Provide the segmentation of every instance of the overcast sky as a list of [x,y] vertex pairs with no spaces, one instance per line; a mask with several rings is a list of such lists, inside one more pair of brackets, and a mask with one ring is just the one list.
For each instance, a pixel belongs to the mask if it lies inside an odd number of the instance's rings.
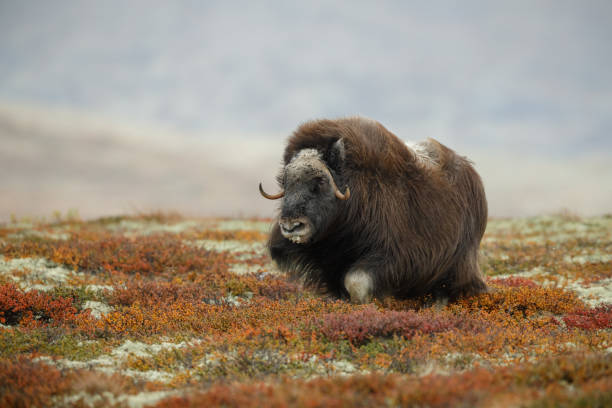
[[366,1],[297,2],[279,1],[48,1],[0,1],[0,96],[3,100],[41,103],[88,110],[127,120],[165,125],[211,137],[220,133],[271,135],[286,134],[302,121],[313,118],[361,114],[378,120],[407,140],[432,136],[451,144],[522,148],[527,144],[547,154],[563,154],[612,148],[612,1]]
[[[226,186],[240,186],[240,192],[220,189],[218,197],[211,193],[194,200],[193,208],[243,194],[231,209],[236,212],[252,210],[252,192],[244,186],[255,186],[262,174],[271,179],[286,136],[304,120],[360,114],[377,120],[406,141],[433,137],[475,160],[489,192],[492,215],[528,215],[568,207],[588,214],[612,211],[612,1],[369,1],[138,1],[0,0],[0,143],[0,168],[12,190],[1,190],[5,197],[14,197],[1,210],[46,202],[39,185],[53,192],[56,185],[44,178],[59,164],[46,161],[42,140],[58,146],[80,137],[79,147],[62,149],[61,172],[52,180],[75,192],[62,198],[68,204],[84,186],[91,188],[112,169],[113,147],[123,148],[120,139],[140,132],[126,132],[110,123],[128,123],[139,126],[146,142],[150,129],[165,129],[155,137],[166,140],[165,152],[170,144],[194,138],[201,150],[180,147],[195,154],[168,174],[168,181],[186,174],[202,152],[227,151],[224,147],[208,148],[214,142],[248,138],[252,149],[249,163],[236,151],[216,170],[199,167],[203,178],[193,178],[181,193],[173,193],[177,201],[187,193],[196,194],[206,176],[227,174]],[[158,157],[156,153],[142,158],[137,144],[131,143],[135,160],[124,161],[125,173],[116,176],[130,190],[143,185],[129,174],[145,174]],[[71,127],[80,115],[101,118],[105,129],[87,135],[88,121]],[[162,203],[152,186],[133,202]],[[80,166],[100,160],[96,178],[86,177],[95,170],[80,171]],[[59,126],[53,119],[58,108],[73,112]],[[168,167],[183,159],[167,154]],[[106,188],[98,187],[99,197],[109,196]],[[44,161],[50,168],[40,170]]]

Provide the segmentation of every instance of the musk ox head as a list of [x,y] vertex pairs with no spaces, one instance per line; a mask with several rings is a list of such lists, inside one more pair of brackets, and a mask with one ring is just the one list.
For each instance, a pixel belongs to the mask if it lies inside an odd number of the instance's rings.
[[336,181],[341,179],[340,171],[344,160],[344,148],[341,138],[331,146],[329,150],[324,152],[313,148],[305,148],[298,151],[284,167],[278,177],[278,181],[281,187],[281,192],[273,195],[267,194],[260,183],[259,188],[262,195],[269,199],[282,199],[278,223],[283,237],[297,244],[307,244],[317,240],[325,231],[336,216],[340,202],[349,199],[351,193],[347,185],[343,194],[337,186]]

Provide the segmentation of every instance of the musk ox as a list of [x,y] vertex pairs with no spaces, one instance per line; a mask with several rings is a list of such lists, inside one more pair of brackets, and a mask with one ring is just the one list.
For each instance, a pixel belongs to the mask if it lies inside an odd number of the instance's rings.
[[282,199],[279,216],[273,227],[268,244],[271,256],[281,270],[326,293],[358,303],[368,302],[374,297],[394,296],[401,299],[429,294],[436,298],[455,299],[460,296],[477,294],[487,290],[477,263],[479,245],[487,224],[487,204],[482,181],[468,160],[433,139],[409,146],[376,121],[358,117],[335,120],[316,120],[301,125],[288,140],[283,159],[284,165],[277,178],[281,192],[268,195],[259,184],[261,194],[268,199]]

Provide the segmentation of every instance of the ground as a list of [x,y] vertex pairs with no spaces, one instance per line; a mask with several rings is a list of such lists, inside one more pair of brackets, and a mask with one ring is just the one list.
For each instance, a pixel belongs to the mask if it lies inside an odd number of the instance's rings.
[[18,220],[0,226],[0,406],[125,406],[132,407],[217,406],[485,406],[612,406],[612,216],[587,218],[565,215],[520,219],[491,219],[481,249],[481,264],[492,292],[445,305],[424,299],[409,301],[379,299],[368,305],[354,305],[320,295],[287,280],[272,264],[264,248],[271,220],[211,219],[186,219],[170,213],[112,218],[84,222],[72,217],[51,222]]

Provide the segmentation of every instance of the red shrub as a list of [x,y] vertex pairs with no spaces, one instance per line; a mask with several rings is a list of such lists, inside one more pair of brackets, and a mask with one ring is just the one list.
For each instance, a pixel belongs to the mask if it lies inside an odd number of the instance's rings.
[[73,304],[73,298],[58,297],[54,298],[46,293],[35,290],[25,292],[19,289],[13,284],[0,285],[0,322],[11,325],[20,324],[28,326],[34,326],[51,321],[59,323],[76,318],[77,311]]
[[530,279],[525,278],[521,277],[514,277],[513,276],[506,278],[501,278],[491,279],[491,283],[500,285],[508,287],[524,287],[535,288],[539,286],[537,283]]
[[184,302],[197,304],[212,299],[216,300],[224,295],[222,292],[219,297],[218,291],[200,284],[189,283],[177,284],[169,282],[159,281],[140,281],[136,282],[130,282],[124,287],[115,287],[112,293],[109,294],[109,304],[114,305],[129,306],[136,302],[145,305],[168,305],[177,302]]
[[1,252],[8,257],[41,256],[74,269],[96,272],[104,271],[131,274],[139,273],[147,275],[164,273],[173,275],[194,271],[214,274],[227,271],[228,263],[231,258],[230,254],[213,252],[185,244],[180,237],[170,234],[157,234],[132,238],[106,233],[83,231],[72,235],[70,239],[63,241],[47,241],[39,242],[25,241],[17,243],[8,243],[1,248]]
[[584,309],[576,311],[563,317],[563,320],[568,327],[575,327],[590,330],[595,330],[599,329],[612,328],[612,304],[608,304],[590,309]]
[[294,294],[298,292],[299,286],[295,283],[282,279],[275,278],[272,278],[259,281],[257,285],[254,285],[259,295],[275,300],[286,299],[290,294]]
[[560,288],[550,288],[519,286],[521,287],[502,287],[480,295],[461,299],[452,305],[452,309],[471,311],[501,312],[506,313],[515,317],[522,318],[543,312],[544,311],[559,314],[571,312],[584,305],[574,292],[564,290]]
[[70,391],[70,382],[61,371],[56,368],[43,364],[35,363],[24,357],[20,357],[7,360],[0,360],[0,406],[5,407],[30,407],[35,406],[39,407],[48,406],[52,397]]
[[[204,391],[168,398],[154,405],[159,408],[224,406],[230,407],[352,407],[391,406],[448,407],[532,406],[570,406],[562,403],[569,398],[584,397],[581,404],[570,404],[574,406],[609,406],[610,393],[604,394],[611,384],[609,379],[612,359],[608,356],[579,354],[558,357],[533,364],[504,367],[493,370],[483,367],[455,375],[430,374],[420,377],[376,372],[364,375],[320,377],[308,380],[285,378],[277,382],[233,383],[229,384],[219,383]],[[588,399],[594,390],[599,392],[601,404],[597,405]],[[561,380],[565,384],[561,389],[557,385]],[[533,404],[543,397],[543,404]],[[573,385],[568,392],[567,383]]]
[[395,335],[411,338],[415,333],[429,333],[445,331],[455,327],[460,323],[460,319],[449,314],[435,313],[428,311],[419,312],[411,311],[379,311],[371,305],[361,310],[348,313],[331,313],[326,315],[315,324],[324,336],[333,341],[345,339],[358,344],[363,343],[374,337],[389,337]]

